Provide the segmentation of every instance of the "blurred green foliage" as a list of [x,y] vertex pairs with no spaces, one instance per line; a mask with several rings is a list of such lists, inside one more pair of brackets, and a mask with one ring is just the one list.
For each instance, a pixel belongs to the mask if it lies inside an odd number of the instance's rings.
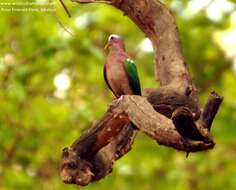
[[[0,12],[0,139],[0,190],[22,190],[42,190],[83,189],[72,185],[65,185],[59,178],[59,164],[62,148],[71,144],[83,131],[91,126],[92,122],[100,118],[113,98],[103,80],[103,66],[105,58],[103,47],[110,33],[117,33],[124,37],[128,50],[138,64],[142,87],[153,87],[157,86],[154,79],[153,64],[153,54],[142,52],[137,46],[145,37],[133,23],[119,11],[109,6],[96,4],[86,5],[79,5],[66,1],[67,5],[73,17],[69,19],[57,0],[56,13],[44,13]],[[235,11],[228,12],[217,22],[208,18],[205,8],[191,17],[183,14],[189,1],[167,0],[165,2],[171,8],[177,19],[184,51],[193,79],[200,91],[201,104],[205,102],[209,93],[213,89],[225,97],[224,102],[213,124],[212,132],[216,141],[216,146],[212,151],[192,154],[186,159],[184,153],[158,145],[143,134],[139,134],[130,153],[115,163],[113,172],[107,178],[83,188],[89,190],[105,190],[109,189],[120,190],[151,190],[155,189],[178,190],[231,190],[236,189],[236,126],[236,103],[235,72],[232,68],[232,60],[228,59],[223,51],[213,38],[214,32],[227,30],[230,26],[230,17]],[[55,77],[64,73],[70,80],[70,84],[66,90],[57,89],[55,85]],[[67,33],[60,23],[64,25],[72,34]]]

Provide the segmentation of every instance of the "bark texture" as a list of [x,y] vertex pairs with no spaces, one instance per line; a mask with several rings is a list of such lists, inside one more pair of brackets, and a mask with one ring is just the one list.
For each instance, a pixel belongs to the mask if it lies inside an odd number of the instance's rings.
[[[161,87],[156,89],[144,89],[141,96],[123,96],[112,103],[108,110],[104,115],[96,124],[69,147],[63,150],[61,166],[61,178],[66,183],[71,183],[81,185],[86,185],[93,181],[99,180],[111,172],[114,161],[121,157],[129,151],[138,131],[145,133],[159,144],[174,148],[175,149],[187,152],[194,152],[207,150],[213,148],[215,144],[210,134],[210,129],[215,116],[224,98],[214,92],[210,94],[208,101],[201,112],[198,103],[198,97],[197,90],[192,82],[181,48],[178,30],[173,16],[167,7],[157,0],[72,0],[73,2],[82,3],[107,3],[119,9],[132,20],[145,34],[152,42],[155,52],[155,74],[156,78],[160,83]],[[130,124],[131,121],[138,129],[134,129]]]

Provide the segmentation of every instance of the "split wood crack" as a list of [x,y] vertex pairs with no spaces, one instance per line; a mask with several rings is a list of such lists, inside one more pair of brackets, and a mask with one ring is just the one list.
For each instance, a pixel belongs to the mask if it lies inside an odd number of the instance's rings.
[[[207,150],[213,148],[215,144],[210,133],[211,126],[217,112],[224,98],[214,92],[210,93],[207,103],[201,110],[198,101],[198,93],[196,88],[192,82],[182,51],[177,27],[173,16],[167,7],[157,0],[72,0],[73,2],[82,3],[106,3],[114,6],[119,9],[133,21],[145,34],[152,42],[154,48],[155,58],[155,74],[156,78],[160,83],[161,87],[156,89],[146,89],[142,91],[142,96],[126,95],[112,102],[108,110],[99,121],[68,148],[64,148],[62,155],[61,168],[61,177],[64,182],[81,185],[86,185],[91,182],[99,180],[109,174],[115,161],[127,153],[131,148],[133,142],[138,131],[142,132],[155,140],[158,144],[167,146],[187,153]],[[132,122],[137,128],[136,130],[128,123]]]

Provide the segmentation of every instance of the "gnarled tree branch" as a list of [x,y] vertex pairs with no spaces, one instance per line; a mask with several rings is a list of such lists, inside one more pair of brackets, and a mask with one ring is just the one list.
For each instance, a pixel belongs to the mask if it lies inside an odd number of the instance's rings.
[[155,75],[157,80],[159,80],[161,87],[157,89],[147,89],[143,91],[142,97],[136,96],[124,96],[114,102],[99,122],[90,129],[87,133],[83,135],[68,148],[64,148],[61,167],[61,177],[65,183],[75,183],[79,185],[86,185],[91,182],[100,179],[108,174],[111,170],[114,161],[127,153],[130,149],[137,131],[130,124],[131,121],[137,128],[155,140],[160,144],[187,152],[194,152],[206,150],[213,148],[215,144],[210,134],[210,128],[216,114],[223,99],[215,93],[211,94],[206,105],[201,114],[198,102],[198,96],[197,91],[192,82],[181,48],[178,30],[173,16],[167,7],[157,0],[72,0],[73,2],[82,3],[105,3],[110,4],[119,9],[133,21],[145,34],[152,42],[154,48],[155,58]]
[[[138,96],[123,96],[123,97],[115,101],[101,120],[89,131],[85,134],[69,148],[64,149],[63,154],[63,159],[61,171],[61,176],[64,182],[69,183],[75,183],[81,185],[87,185],[89,182],[100,179],[110,172],[114,161],[122,156],[129,151],[136,133],[129,124],[131,120],[138,128],[138,129],[157,141],[160,144],[188,152],[195,152],[210,149],[214,147],[214,142],[208,135],[208,133],[199,133],[205,129],[205,125],[198,124],[197,130],[197,135],[201,135],[201,138],[192,139],[185,138],[178,133],[173,123],[180,128],[195,125],[191,115],[182,114],[183,109],[177,109],[172,116],[175,117],[174,122],[163,115],[155,111],[153,108],[145,98]],[[189,120],[180,121],[183,117],[187,116]],[[108,136],[102,134],[108,134]]]

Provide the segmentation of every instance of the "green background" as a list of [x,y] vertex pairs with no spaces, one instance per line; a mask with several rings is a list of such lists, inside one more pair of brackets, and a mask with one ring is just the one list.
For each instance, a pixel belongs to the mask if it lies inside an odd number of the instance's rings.
[[[140,44],[145,37],[135,25],[119,11],[109,6],[96,4],[81,5],[65,1],[72,15],[72,19],[68,17],[60,4],[56,1],[56,13],[30,12],[0,12],[0,190],[29,190],[33,189],[41,190],[83,189],[81,187],[63,184],[59,176],[59,165],[62,149],[70,144],[86,129],[103,115],[113,98],[103,79],[103,65],[105,61],[105,54],[103,48],[110,33],[115,33],[123,36],[128,50],[137,64],[140,76],[142,88],[158,86],[154,79],[153,64],[153,53],[143,51]],[[206,152],[191,154],[186,160],[185,153],[161,146],[141,133],[137,137],[132,149],[128,154],[114,164],[113,172],[104,179],[83,188],[87,190],[129,190],[133,189],[142,190],[164,189],[169,190],[231,190],[236,189],[236,63],[236,20],[235,1],[220,0],[223,4],[231,2],[231,9],[221,11],[213,7],[214,0],[198,11],[193,3],[191,10],[190,1],[164,0],[176,16],[180,32],[184,53],[194,81],[200,92],[200,102],[204,104],[210,92],[214,89],[225,98],[222,106],[213,124],[212,131],[216,144],[213,150]],[[56,86],[59,81],[67,81],[63,90]],[[61,24],[73,33],[71,34],[65,31]],[[235,35],[225,38],[232,30]]]

